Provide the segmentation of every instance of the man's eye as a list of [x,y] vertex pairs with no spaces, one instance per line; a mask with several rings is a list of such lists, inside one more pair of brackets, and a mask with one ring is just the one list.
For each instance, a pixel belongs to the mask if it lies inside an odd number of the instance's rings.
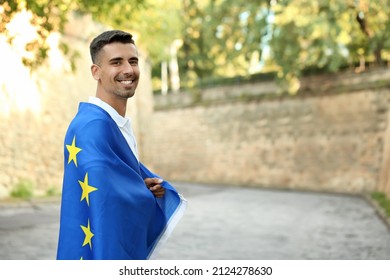
[[137,66],[138,65],[138,61],[130,61],[130,64],[134,66]]

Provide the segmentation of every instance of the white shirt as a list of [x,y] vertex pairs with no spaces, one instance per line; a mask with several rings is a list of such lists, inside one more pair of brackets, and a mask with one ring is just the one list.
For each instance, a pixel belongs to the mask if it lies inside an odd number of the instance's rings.
[[125,139],[136,158],[139,162],[139,159],[136,140],[134,133],[131,126],[131,119],[129,118],[122,117],[115,109],[105,102],[100,99],[96,97],[90,97],[88,102],[96,105],[100,107],[108,113],[118,126]]

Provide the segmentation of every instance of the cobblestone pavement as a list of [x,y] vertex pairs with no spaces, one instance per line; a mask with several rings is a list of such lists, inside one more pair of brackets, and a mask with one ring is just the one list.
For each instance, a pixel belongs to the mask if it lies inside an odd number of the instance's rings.
[[[390,231],[386,224],[379,218],[374,209],[366,200],[358,196],[272,190],[216,186],[184,183],[176,183],[176,188],[188,199],[188,209],[171,237],[160,252],[158,259],[205,259],[252,259],[271,260],[308,259],[332,260],[345,259],[390,259]],[[46,260],[55,259],[58,233],[59,200],[16,203],[0,203],[0,260]]]

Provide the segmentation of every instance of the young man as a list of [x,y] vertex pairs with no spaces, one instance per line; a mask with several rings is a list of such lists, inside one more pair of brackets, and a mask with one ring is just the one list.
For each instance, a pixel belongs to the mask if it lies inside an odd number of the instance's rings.
[[147,259],[152,257],[156,250],[167,237],[183,213],[186,202],[170,184],[151,172],[139,161],[136,142],[129,119],[125,117],[127,102],[135,93],[140,77],[138,62],[138,53],[131,34],[117,30],[103,32],[91,42],[90,49],[92,61],[91,72],[93,77],[97,82],[96,97],[91,97],[88,103],[80,103],[78,112],[69,127],[65,137],[64,158],[64,171],[59,239],[57,259]]

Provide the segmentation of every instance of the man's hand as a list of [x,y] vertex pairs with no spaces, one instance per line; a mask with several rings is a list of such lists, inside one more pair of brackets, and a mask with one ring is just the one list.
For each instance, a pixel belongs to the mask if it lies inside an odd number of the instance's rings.
[[162,187],[161,184],[163,181],[162,179],[158,178],[145,178],[144,181],[147,188],[153,193],[156,198],[160,198],[164,196],[165,192],[165,188]]

